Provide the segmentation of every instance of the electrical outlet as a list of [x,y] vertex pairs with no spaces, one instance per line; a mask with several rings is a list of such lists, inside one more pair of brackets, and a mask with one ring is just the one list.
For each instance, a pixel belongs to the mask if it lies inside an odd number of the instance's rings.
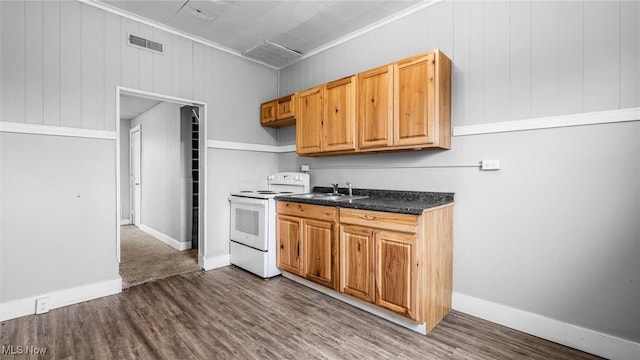
[[41,314],[49,312],[50,308],[50,301],[49,297],[42,297],[36,299],[36,314]]
[[301,165],[301,171],[304,172],[309,172],[310,170],[310,166],[306,164],[302,164],[304,165]]
[[482,160],[481,163],[481,170],[485,171],[490,170],[499,170],[500,168],[500,161],[498,160]]

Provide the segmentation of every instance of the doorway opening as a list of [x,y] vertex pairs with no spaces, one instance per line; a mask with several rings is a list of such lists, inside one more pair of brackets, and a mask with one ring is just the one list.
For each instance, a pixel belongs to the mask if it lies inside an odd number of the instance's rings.
[[199,102],[136,90],[118,87],[117,92],[117,210],[117,253],[123,285],[123,289],[146,282],[203,269],[206,233],[205,212],[206,142],[202,141],[206,132],[206,104]]

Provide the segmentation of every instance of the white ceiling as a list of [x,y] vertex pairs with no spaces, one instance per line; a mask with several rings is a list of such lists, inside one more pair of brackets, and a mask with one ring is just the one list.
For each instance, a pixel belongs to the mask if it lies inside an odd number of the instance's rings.
[[284,67],[300,56],[326,45],[340,38],[397,14],[425,1],[410,0],[394,1],[345,0],[323,1],[301,0],[262,1],[200,0],[101,0],[102,3],[198,37],[276,68]]
[[120,120],[130,120],[147,111],[157,105],[161,101],[148,99],[140,97],[125,95],[121,95],[120,100]]

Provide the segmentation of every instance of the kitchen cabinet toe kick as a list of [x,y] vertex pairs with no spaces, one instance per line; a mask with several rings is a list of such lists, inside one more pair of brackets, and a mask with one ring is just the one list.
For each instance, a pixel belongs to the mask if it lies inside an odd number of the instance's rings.
[[418,323],[406,317],[380,307],[368,302],[363,301],[356,298],[323,286],[299,276],[282,270],[282,276],[293,281],[310,288],[362,310],[394,323],[408,329],[423,335],[427,335],[428,334],[426,321],[425,323]]

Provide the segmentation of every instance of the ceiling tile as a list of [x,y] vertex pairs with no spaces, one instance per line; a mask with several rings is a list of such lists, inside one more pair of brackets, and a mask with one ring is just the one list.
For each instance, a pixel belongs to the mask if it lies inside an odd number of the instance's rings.
[[[107,4],[202,38],[240,53],[244,52],[257,45],[264,46],[266,40],[303,53],[311,51],[414,5],[421,1],[401,1],[337,0],[328,1],[298,0],[263,1],[259,0],[131,0],[127,1],[115,0],[106,0]],[[289,59],[278,58],[277,51],[266,55],[272,66],[278,66]]]
[[171,19],[186,1],[187,0],[172,0],[158,1],[151,0],[149,1],[102,1],[106,4],[129,12],[167,25]]
[[181,11],[185,11],[187,7],[196,10],[198,10],[213,18],[217,18],[219,17],[232,8],[232,5],[229,3],[221,1],[211,1],[193,0],[189,0],[186,6]]

